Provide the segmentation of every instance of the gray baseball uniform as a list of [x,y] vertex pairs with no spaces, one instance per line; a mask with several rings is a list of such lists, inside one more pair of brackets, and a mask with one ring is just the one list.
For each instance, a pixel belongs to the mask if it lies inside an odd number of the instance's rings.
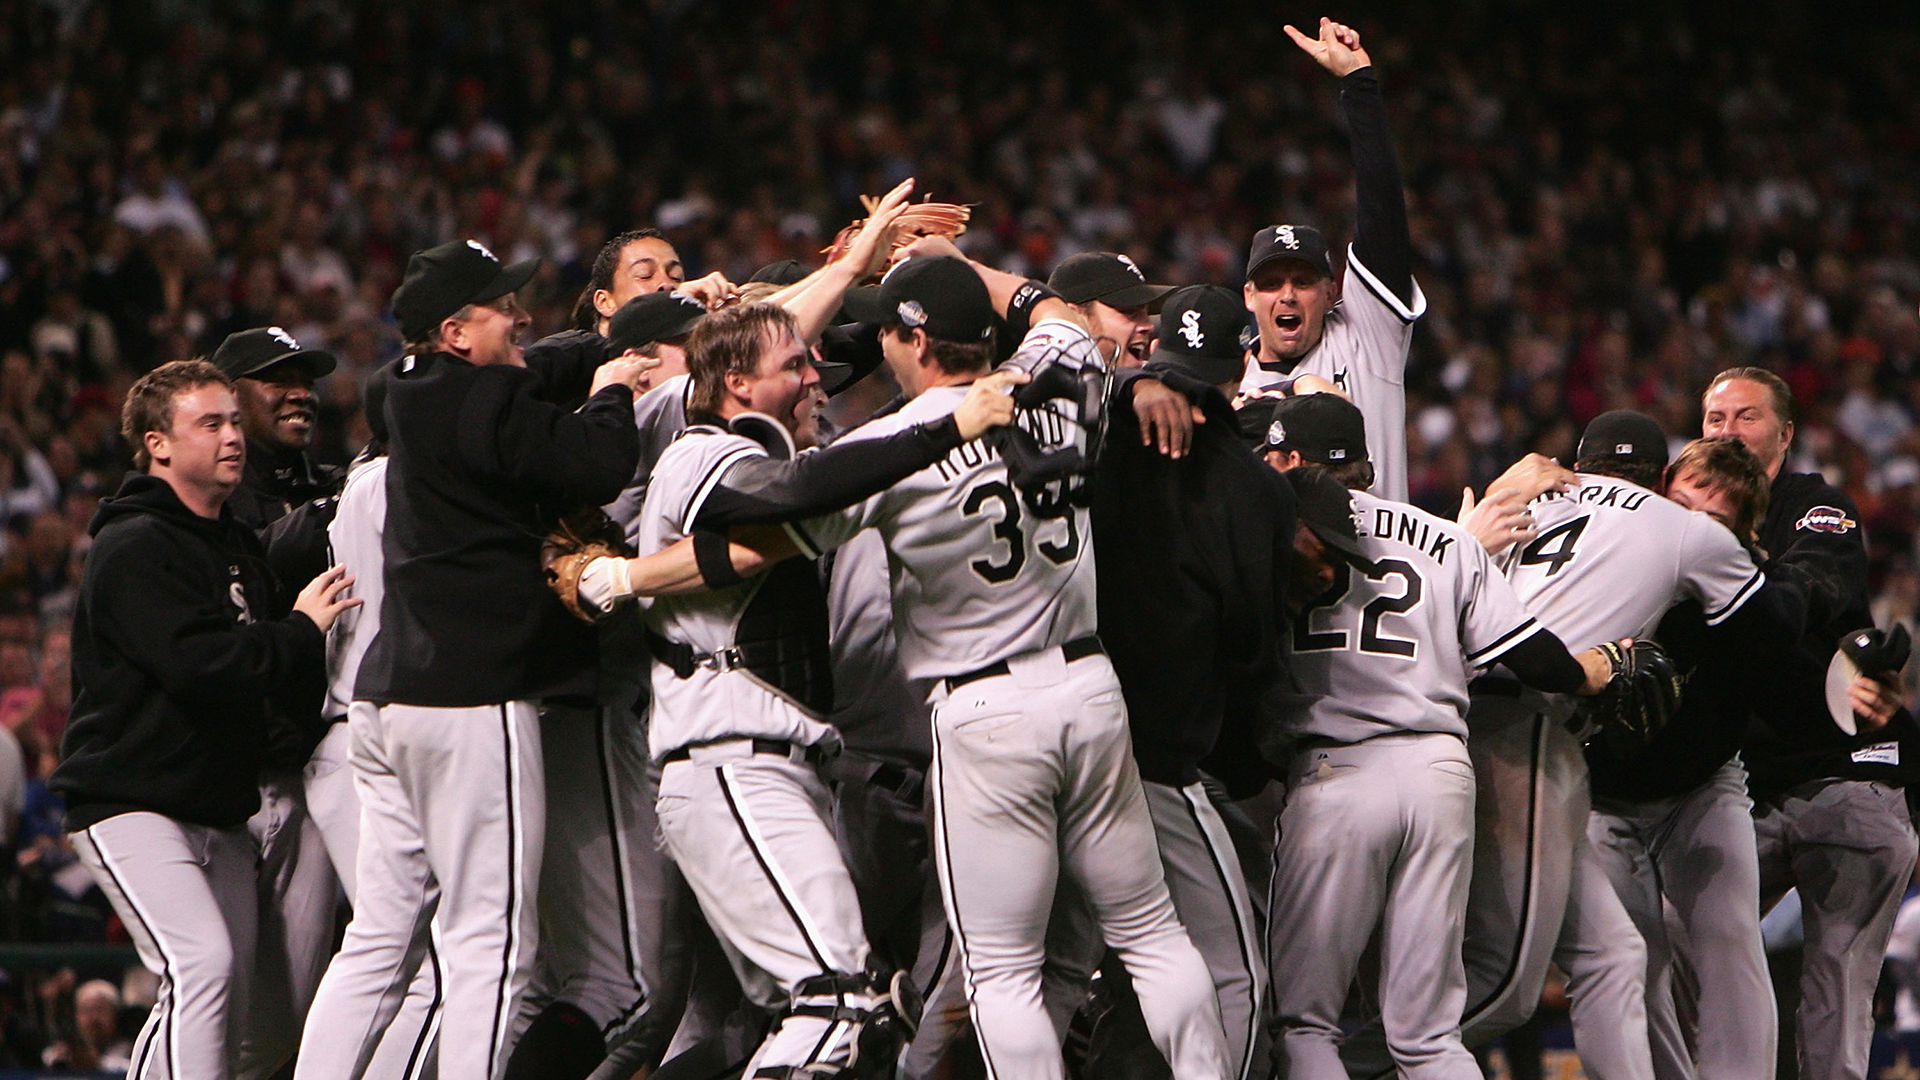
[[1340,1017],[1364,947],[1380,928],[1382,1017],[1388,1047],[1403,1076],[1478,1078],[1478,1067],[1459,1039],[1467,989],[1460,949],[1473,839],[1474,770],[1465,746],[1468,668],[1490,664],[1541,630],[1480,546],[1460,527],[1410,506],[1354,493],[1359,545],[1371,569],[1339,564],[1333,585],[1296,616],[1293,665],[1304,691],[1320,696],[1289,727],[1304,744],[1291,765],[1289,795],[1280,819],[1269,903],[1270,959],[1279,1032],[1275,1050],[1283,1075],[1314,1080],[1343,1078]]
[[[1107,942],[1122,955],[1135,981],[1148,1027],[1177,1076],[1224,1079],[1229,1061],[1208,970],[1176,919],[1160,868],[1153,829],[1131,751],[1120,687],[1095,638],[1095,592],[1087,513],[1055,485],[1018,492],[996,452],[976,441],[843,514],[789,528],[815,554],[873,526],[888,544],[900,654],[909,678],[939,681],[933,695],[935,851],[949,919],[959,944],[973,1019],[991,1078],[1058,1078],[1064,1073],[1057,1033],[1042,1004],[1043,937],[1062,868],[1091,898]],[[1029,369],[1050,358],[1081,369],[1101,362],[1084,329],[1046,319],[1033,327],[1012,361]],[[929,389],[893,415],[857,428],[847,439],[873,438],[953,412],[965,387]],[[1082,430],[1071,418],[1035,411],[1024,421],[1044,448],[1084,444]]]
[[[377,629],[384,585],[381,534],[385,518],[387,459],[382,455],[360,465],[347,478],[328,532],[334,560],[355,574],[354,594],[364,603],[337,618],[328,640],[329,687],[325,715],[337,719],[315,751],[305,773],[306,810],[318,828],[328,856],[350,904],[356,900],[361,807],[351,766],[352,726],[345,718],[355,710],[372,711],[370,703],[353,704],[352,689],[361,660]],[[365,1074],[373,1080],[409,1080],[430,1074],[439,1019],[439,962],[430,943],[429,954],[410,985],[393,1024],[382,1037]]]
[[[749,669],[717,660],[694,665],[686,678],[656,658],[649,739],[653,759],[662,763],[656,809],[666,845],[728,951],[748,995],[761,1006],[789,1009],[747,1065],[748,1077],[763,1069],[841,1068],[852,1060],[860,1025],[832,1010],[873,1010],[878,998],[846,982],[868,969],[868,949],[856,893],[833,836],[830,793],[816,768],[822,749],[837,749],[838,735],[825,720]],[[694,426],[668,448],[655,467],[635,529],[641,554],[657,552],[689,534],[703,504],[735,464],[769,454],[761,444],[713,426]],[[649,629],[708,658],[729,653],[739,623],[760,590],[771,587],[778,570],[736,586],[698,595],[657,598],[646,605]]]
[[1426,299],[1417,282],[1413,284],[1414,303],[1409,307],[1375,279],[1355,255],[1350,244],[1339,303],[1327,313],[1322,341],[1288,372],[1271,371],[1250,360],[1239,389],[1245,394],[1287,384],[1294,375],[1311,374],[1324,378],[1345,392],[1365,417],[1369,455],[1377,473],[1372,492],[1390,500],[1404,501],[1408,494],[1404,373],[1415,321],[1426,312]]

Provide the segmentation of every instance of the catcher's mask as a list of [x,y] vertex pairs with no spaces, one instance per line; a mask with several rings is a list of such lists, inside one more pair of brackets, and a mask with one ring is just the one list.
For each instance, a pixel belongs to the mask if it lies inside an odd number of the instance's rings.
[[[1009,478],[1016,488],[1026,489],[1091,471],[1104,443],[1108,421],[1106,407],[1114,372],[1103,363],[1081,361],[1064,348],[1051,348],[1031,370],[1031,381],[1015,389],[1016,423],[990,432],[982,437],[995,448],[1008,468]],[[1073,424],[1085,430],[1084,450],[1071,439],[1051,437],[1054,428]],[[1036,431],[1050,433],[1045,446]]]

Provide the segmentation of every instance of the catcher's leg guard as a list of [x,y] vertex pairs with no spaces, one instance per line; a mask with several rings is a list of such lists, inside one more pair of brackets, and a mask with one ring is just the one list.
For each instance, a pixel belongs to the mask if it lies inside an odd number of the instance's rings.
[[801,1016],[826,1021],[831,1027],[815,1044],[814,1059],[797,1064],[762,1067],[754,1072],[752,1080],[825,1080],[832,1077],[884,1078],[892,1077],[901,1049],[916,1033],[924,1001],[905,972],[886,973],[871,971],[860,974],[828,973],[800,982],[793,1003],[780,1023]]

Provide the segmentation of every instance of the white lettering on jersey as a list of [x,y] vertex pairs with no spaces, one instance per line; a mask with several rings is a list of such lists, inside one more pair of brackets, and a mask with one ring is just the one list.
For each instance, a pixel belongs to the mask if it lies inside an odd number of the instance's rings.
[[1200,326],[1200,312],[1196,310],[1189,310],[1182,314],[1181,325],[1178,331],[1185,340],[1189,348],[1197,350],[1202,347],[1204,340],[1204,334]]
[[229,568],[231,580],[229,586],[229,599],[236,610],[236,620],[241,624],[251,624],[254,620],[245,592],[243,584],[240,580],[240,567],[231,564]]

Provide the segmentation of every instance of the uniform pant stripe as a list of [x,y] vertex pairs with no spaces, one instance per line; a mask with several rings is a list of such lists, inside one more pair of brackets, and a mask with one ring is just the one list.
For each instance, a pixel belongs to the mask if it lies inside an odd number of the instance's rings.
[[950,837],[944,794],[945,767],[943,761],[943,742],[937,716],[932,726],[933,742],[933,792],[935,821],[938,827],[934,837],[937,876],[958,952],[962,975],[962,985],[988,1080],[999,1080],[999,1073],[994,1064],[985,1029],[981,1023],[974,988],[965,932],[953,880],[949,849]]
[[648,994],[636,946],[627,875],[629,841],[622,816],[616,807],[615,794],[618,786],[608,749],[608,710],[595,709],[595,749],[599,761],[602,801],[612,853],[611,866],[623,953],[628,977],[636,993],[633,1002],[602,1029],[603,1037],[621,1028],[647,1004]]
[[427,947],[428,951],[426,960],[433,974],[433,995],[402,1074],[405,1080],[419,1080],[426,1063],[427,1052],[438,1032],[443,1000],[443,973],[438,956],[437,927],[430,930]]
[[496,1009],[490,1036],[489,1073],[498,1076],[513,1016],[512,1001],[512,973],[516,969],[521,942],[518,932],[524,900],[523,891],[518,888],[518,878],[524,856],[520,827],[523,820],[519,775],[517,769],[518,738],[510,705],[499,705],[503,736],[504,769],[507,787],[507,921],[500,979],[496,992]]
[[124,874],[115,868],[115,860],[102,844],[92,826],[83,831],[116,889],[126,901],[162,959],[161,988],[164,1000],[156,1004],[156,1011],[164,1007],[164,1020],[151,1032],[142,1030],[143,1044],[137,1051],[128,1073],[129,1078],[143,1077],[154,1056],[154,1044],[158,1041],[163,1048],[160,1052],[168,1063],[168,1076],[176,1080],[182,1076],[173,1029],[178,1005],[178,985],[174,974],[176,964],[145,907],[127,887]]
[[[1236,939],[1240,947],[1242,962],[1247,974],[1251,998],[1250,1022],[1245,1045],[1241,1053],[1242,1065],[1239,1075],[1244,1080],[1250,1072],[1259,1022],[1262,988],[1262,981],[1257,976],[1250,913],[1243,911],[1226,864],[1197,802],[1188,788],[1179,788],[1179,792],[1188,810],[1193,826],[1208,854],[1234,921]],[[1210,803],[1206,809],[1213,811]]]
[[1533,909],[1537,891],[1539,870],[1536,857],[1546,781],[1546,725],[1551,721],[1543,714],[1536,714],[1533,721],[1532,764],[1528,811],[1525,856],[1521,869],[1523,885],[1515,924],[1519,932],[1514,942],[1506,971],[1484,1001],[1470,1002],[1462,1018],[1462,1030],[1494,1010],[1512,993],[1531,940],[1540,930],[1533,925]]

